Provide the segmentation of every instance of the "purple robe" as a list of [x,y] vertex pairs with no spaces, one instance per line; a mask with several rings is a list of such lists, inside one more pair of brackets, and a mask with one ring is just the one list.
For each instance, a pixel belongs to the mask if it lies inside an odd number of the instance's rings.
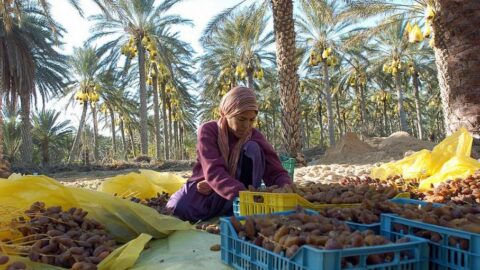
[[[257,129],[253,129],[251,139],[243,145],[238,167],[236,178],[232,177],[228,172],[227,165],[220,152],[217,141],[218,135],[218,126],[216,121],[210,121],[200,126],[197,138],[197,162],[193,169],[192,175],[185,185],[170,198],[167,207],[172,208],[174,215],[184,220],[195,221],[209,219],[216,216],[230,214],[233,200],[241,190],[246,190],[246,184],[250,184],[259,188],[262,178],[266,186],[291,184],[291,180],[287,172],[283,167],[274,149]],[[213,190],[208,196],[197,192],[196,184],[205,179]],[[229,146],[231,150],[238,139],[229,131]]]

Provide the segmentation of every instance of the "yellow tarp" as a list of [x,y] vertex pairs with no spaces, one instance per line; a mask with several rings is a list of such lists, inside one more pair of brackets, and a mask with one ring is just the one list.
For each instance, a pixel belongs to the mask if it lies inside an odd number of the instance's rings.
[[461,128],[457,132],[446,138],[431,151],[425,150],[420,151],[399,161],[387,163],[377,168],[372,169],[371,176],[377,178],[384,180],[390,176],[400,175],[407,179],[420,179],[420,190],[428,190],[432,188],[432,185],[436,184],[459,177],[466,177],[471,174],[480,169],[480,162],[470,157],[473,139],[469,133],[465,128]]
[[[164,238],[176,230],[188,230],[192,228],[191,224],[170,216],[159,215],[154,209],[116,197],[106,193],[64,186],[53,179],[43,176],[23,176],[10,179],[0,179],[0,225],[3,229],[12,219],[20,214],[36,201],[43,201],[47,206],[62,206],[64,210],[73,207],[80,207],[88,212],[88,217],[96,220],[103,224],[108,232],[120,243],[128,243],[118,251],[105,259],[105,266],[100,269],[121,269],[109,266],[132,265],[142,250],[144,244],[151,238]],[[0,238],[15,239],[15,231],[0,231]],[[44,265],[35,267],[29,264],[34,269],[58,269]]]
[[121,175],[106,179],[100,186],[98,190],[107,193],[125,197],[130,196],[134,196],[143,199],[155,197],[159,193],[165,192],[171,195],[181,188],[181,187],[186,181],[186,179],[172,173],[162,173],[149,170],[140,170],[140,173],[131,172],[125,175]]
[[129,268],[135,264],[146,244],[150,241],[152,237],[147,234],[141,234],[140,236],[115,250],[97,266],[99,270],[105,269],[106,270],[124,270]]

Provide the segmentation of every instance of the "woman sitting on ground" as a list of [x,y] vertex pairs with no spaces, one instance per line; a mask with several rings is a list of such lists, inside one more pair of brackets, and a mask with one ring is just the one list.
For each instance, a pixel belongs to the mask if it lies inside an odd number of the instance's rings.
[[272,146],[259,131],[252,127],[258,113],[258,108],[254,91],[249,88],[237,86],[230,90],[222,99],[220,105],[220,119],[202,124],[198,130],[196,151],[197,155],[197,162],[193,169],[192,176],[179,191],[172,195],[166,206],[173,211],[173,214],[181,219],[194,222],[206,220],[217,216],[232,215],[232,201],[239,196],[240,191],[245,190],[251,185],[256,188],[260,187],[262,178],[266,186],[276,185],[283,186],[292,182],[287,172],[282,166],[278,156]]

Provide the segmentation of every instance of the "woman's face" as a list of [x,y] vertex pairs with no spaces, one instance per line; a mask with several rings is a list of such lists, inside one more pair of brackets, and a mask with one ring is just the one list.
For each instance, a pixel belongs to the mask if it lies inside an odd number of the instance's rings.
[[241,138],[246,136],[247,135],[248,135],[252,128],[257,115],[257,112],[253,110],[249,110],[242,113],[233,117],[227,119],[228,126],[229,128],[237,138]]

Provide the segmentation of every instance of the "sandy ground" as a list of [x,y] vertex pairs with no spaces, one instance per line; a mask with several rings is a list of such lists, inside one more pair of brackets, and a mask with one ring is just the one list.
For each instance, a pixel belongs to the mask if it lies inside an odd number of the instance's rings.
[[[336,182],[346,176],[358,176],[370,173],[371,169],[389,161],[398,160],[409,154],[422,149],[432,149],[435,144],[431,142],[419,140],[410,136],[404,132],[397,132],[387,137],[380,137],[361,139],[355,134],[348,133],[338,141],[336,145],[327,149],[323,155],[318,156],[305,167],[295,168],[295,173],[294,182],[301,182],[308,181],[329,183]],[[48,175],[66,185],[80,187],[95,190],[106,179],[118,175],[134,172],[139,170],[130,168],[131,169],[81,172],[65,172]],[[179,164],[171,163],[161,169],[154,170],[164,172],[169,171],[187,179],[191,174],[192,163],[184,162]]]
[[[343,177],[346,176],[369,174],[371,168],[380,164],[381,163],[375,164],[360,165],[342,164],[314,165],[295,169],[295,174],[294,178],[297,183],[307,181],[331,183],[332,182],[336,182]],[[64,185],[80,187],[92,190],[96,190],[102,181],[111,177],[138,171],[134,169],[126,169],[128,170],[114,171],[103,171],[81,172],[66,172],[50,175],[49,176],[59,181]],[[173,173],[185,178],[189,177],[191,173],[190,169],[181,171],[173,171]]]
[[[67,186],[72,186],[84,188],[92,190],[96,190],[101,183],[106,179],[119,175],[127,174],[131,172],[139,172],[138,169],[124,169],[126,170],[104,171],[76,172],[65,172],[54,174],[48,175],[48,176],[57,180],[63,184]],[[183,170],[179,171],[170,171],[170,172],[178,175],[185,178],[189,177],[191,173],[191,170]],[[162,170],[163,173],[167,170]]]

